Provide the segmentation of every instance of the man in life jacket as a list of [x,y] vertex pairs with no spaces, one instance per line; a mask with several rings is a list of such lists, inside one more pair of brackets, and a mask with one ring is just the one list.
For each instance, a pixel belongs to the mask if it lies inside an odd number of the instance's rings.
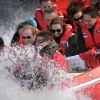
[[41,48],[39,52],[42,57],[47,57],[51,60],[52,60],[56,61],[59,65],[60,69],[66,71],[64,72],[68,71],[67,63],[64,57],[57,49],[58,49],[58,45],[57,44],[52,38],[51,32],[47,31],[42,31],[38,34],[37,35],[36,40],[36,44],[37,48],[39,46],[41,46]]
[[86,63],[88,67],[92,68],[100,66],[100,17],[98,16],[98,12],[96,8],[92,7],[88,7],[84,12],[84,21],[82,23],[82,33],[85,40],[85,45],[88,50],[89,51],[80,54],[80,57],[84,60],[85,60]]
[[37,25],[36,21],[30,18],[26,20],[18,25],[18,27],[12,39],[11,44],[11,45],[16,44],[16,43],[25,45],[29,43],[34,44],[35,39],[37,32],[39,32],[38,28],[37,30]]
[[60,50],[66,57],[73,56],[77,54],[77,35],[74,33],[73,32],[72,26],[70,24],[66,24],[62,22],[59,18],[56,18],[52,20],[50,24],[50,30],[55,41],[59,44]]
[[58,17],[57,12],[53,9],[52,8],[47,10],[44,12],[44,19],[46,22],[49,29],[50,24],[53,19]]
[[43,15],[45,11],[51,8],[53,8],[56,12],[57,10],[57,14],[59,15],[59,17],[63,18],[64,17],[63,14],[57,6],[58,5],[54,4],[49,0],[39,0],[40,7],[37,8],[35,12],[35,19],[37,23],[37,28],[41,30],[46,30],[47,28],[47,24],[44,19]]

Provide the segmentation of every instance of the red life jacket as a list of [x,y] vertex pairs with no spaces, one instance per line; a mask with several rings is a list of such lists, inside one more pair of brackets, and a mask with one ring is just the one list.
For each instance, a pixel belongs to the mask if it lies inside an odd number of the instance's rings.
[[100,56],[93,53],[95,53],[96,52],[94,48],[87,51],[88,52],[81,53],[79,54],[80,58],[84,60],[86,64],[87,67],[91,68],[95,68],[99,66],[100,66]]
[[85,40],[86,49],[87,48],[91,49],[95,47],[98,48],[100,48],[100,18],[98,18],[96,24],[93,34],[94,34],[94,37],[91,36],[91,34],[87,28],[84,22],[82,24],[82,33]]
[[66,49],[65,43],[66,44],[69,38],[72,34],[73,30],[71,25],[69,24],[68,23],[65,31],[62,37],[61,36],[60,45],[61,52],[62,50],[64,54]]
[[56,53],[52,56],[50,58],[55,60],[56,61],[57,61],[60,66],[60,69],[66,71],[64,72],[68,71],[68,67],[67,62],[63,55],[58,51],[56,51]]
[[[19,44],[22,45],[24,44],[24,39],[23,41],[22,35],[20,35]],[[37,33],[41,31],[36,28],[36,34],[39,34]]]
[[47,24],[43,17],[43,14],[40,8],[37,8],[35,12],[35,17],[42,29],[45,30],[47,29]]
[[[35,12],[35,17],[39,24],[42,29],[45,30],[47,29],[47,24],[43,17],[43,15],[42,11],[40,7],[38,7]],[[63,17],[64,17],[62,13],[59,9],[56,4],[53,4],[53,7],[55,11],[57,11],[58,16],[62,18]]]
[[44,54],[44,55],[41,56],[43,57],[47,57],[48,58],[45,62],[47,63],[51,61],[49,60],[53,60],[56,61],[59,66],[59,69],[65,71],[65,72],[68,71],[68,65],[66,60],[62,54],[57,50],[56,51],[54,54],[49,56]]
[[68,0],[63,0],[63,3],[62,0],[50,0],[53,2],[58,5],[59,9],[64,13],[66,13],[66,9],[68,8]]

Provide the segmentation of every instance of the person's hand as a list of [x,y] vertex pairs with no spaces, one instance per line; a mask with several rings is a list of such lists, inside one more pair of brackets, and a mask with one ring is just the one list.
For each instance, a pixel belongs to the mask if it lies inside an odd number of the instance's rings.
[[100,55],[100,49],[97,49],[95,53],[95,54]]
[[93,55],[97,54],[95,55],[100,55],[100,49],[94,48],[90,50],[91,54]]

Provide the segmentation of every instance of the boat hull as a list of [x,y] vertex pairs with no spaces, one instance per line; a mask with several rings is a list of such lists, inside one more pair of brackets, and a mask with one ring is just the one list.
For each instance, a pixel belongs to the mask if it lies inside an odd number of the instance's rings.
[[60,88],[69,87],[75,90],[76,93],[80,93],[88,96],[91,97],[92,100],[100,100],[100,67],[98,67],[94,69],[81,74],[82,75],[80,75],[73,77],[73,79],[67,82],[63,83],[62,82],[62,87]]

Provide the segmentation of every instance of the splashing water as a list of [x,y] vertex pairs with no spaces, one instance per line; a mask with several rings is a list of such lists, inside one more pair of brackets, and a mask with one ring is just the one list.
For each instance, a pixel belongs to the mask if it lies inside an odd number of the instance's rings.
[[[89,100],[91,99],[83,95],[76,95],[74,91],[75,90],[71,90],[68,88],[63,89],[65,90],[59,89],[59,84],[62,82],[66,80],[66,81],[70,78],[66,73],[61,70],[59,70],[59,65],[55,62],[53,60],[49,62],[47,58],[42,58],[39,54],[35,52],[35,48],[32,46],[27,46],[22,48],[18,46],[14,47],[8,48],[6,50],[1,52],[0,55],[0,100],[46,100],[77,100],[77,96],[78,98],[78,100]],[[15,32],[16,25],[17,25],[21,22],[30,17],[33,17],[34,10],[37,4],[37,0],[1,0],[0,3],[0,36],[3,36],[4,39],[6,44],[9,45],[14,32]]]
[[0,36],[4,38],[5,42],[6,45],[10,45],[11,39],[12,38],[14,33],[15,33],[16,27],[22,22],[29,18],[33,18],[34,16],[34,11],[36,7],[38,4],[38,0],[0,0]]
[[[35,47],[30,45],[22,47],[16,46],[8,48],[0,53],[0,82],[0,98],[3,98],[0,100],[33,100],[38,99],[36,100],[90,100],[90,99],[86,97],[81,95],[77,95],[76,95],[74,91],[70,89],[66,88],[62,90],[62,89],[59,88],[59,84],[64,81],[69,79],[69,77],[66,77],[67,75],[68,74],[59,69],[59,66],[55,61],[51,60],[48,63],[48,58],[44,58],[39,55],[40,54],[35,51]],[[77,96],[78,96],[78,99],[77,98]]]

